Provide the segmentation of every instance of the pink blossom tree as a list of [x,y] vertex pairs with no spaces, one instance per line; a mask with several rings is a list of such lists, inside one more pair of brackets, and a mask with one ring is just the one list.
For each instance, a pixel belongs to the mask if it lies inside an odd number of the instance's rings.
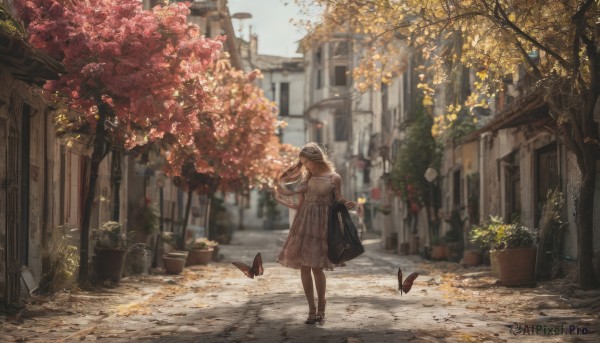
[[227,191],[243,192],[250,187],[262,187],[272,182],[283,165],[288,164],[291,156],[288,152],[295,151],[294,147],[280,143],[275,130],[282,124],[276,119],[277,108],[253,82],[262,76],[258,69],[249,73],[232,68],[227,59],[221,59],[208,65],[206,69],[206,88],[219,99],[199,115],[200,129],[193,134],[193,142],[189,145],[170,145],[167,154],[166,172],[170,175],[178,175],[175,179],[178,186],[189,192],[184,220],[182,240],[185,235],[187,221],[193,192],[212,193],[218,188]]
[[81,233],[79,283],[85,283],[88,279],[89,230],[99,166],[112,147],[124,147],[128,149],[154,142],[161,142],[178,146],[189,146],[193,141],[193,133],[200,131],[202,114],[213,98],[203,87],[205,67],[218,57],[222,47],[222,40],[210,40],[200,36],[199,28],[187,22],[188,7],[182,3],[154,7],[151,11],[143,10],[141,0],[15,0],[16,6],[28,29],[31,45],[45,51],[64,64],[66,72],[60,79],[46,83],[45,88],[49,97],[65,104],[68,111],[59,112],[55,119],[64,133],[84,132],[89,137],[92,148],[90,174],[86,184]]

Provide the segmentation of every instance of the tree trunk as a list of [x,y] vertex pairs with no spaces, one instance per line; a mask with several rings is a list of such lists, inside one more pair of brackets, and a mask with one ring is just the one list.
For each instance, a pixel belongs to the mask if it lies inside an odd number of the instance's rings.
[[89,264],[88,260],[89,254],[90,228],[90,224],[95,194],[96,186],[99,174],[99,166],[106,154],[105,153],[106,148],[105,143],[105,121],[107,116],[108,108],[102,102],[98,107],[98,113],[99,117],[97,123],[91,160],[89,179],[87,183],[87,187],[83,187],[83,191],[86,192],[82,216],[82,221],[80,241],[80,262],[78,279],[79,285],[86,285],[89,281]]
[[193,192],[194,191],[190,190],[188,192],[188,197],[184,216],[184,220],[182,228],[182,235],[180,241],[180,248],[185,251],[185,244],[186,240],[187,228],[191,208]]
[[113,220],[119,223],[120,217],[120,187],[122,179],[121,162],[121,156],[119,152],[115,149],[113,152],[113,173],[114,189],[112,190],[114,194],[113,215]]
[[153,264],[154,269],[158,266],[158,259],[160,247],[160,244],[162,240],[162,235],[164,231],[164,187],[160,186],[159,187],[159,231],[156,238],[155,242]]
[[582,289],[589,289],[597,286],[594,273],[593,262],[593,223],[594,199],[596,168],[595,160],[590,157],[585,164],[586,168],[582,172],[582,181],[579,190],[579,199],[577,199],[576,208],[577,241],[578,245],[577,262],[577,282]]

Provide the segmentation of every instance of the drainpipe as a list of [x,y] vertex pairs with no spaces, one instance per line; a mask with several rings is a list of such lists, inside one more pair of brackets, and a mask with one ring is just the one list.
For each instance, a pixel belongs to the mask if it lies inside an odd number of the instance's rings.
[[490,132],[486,132],[480,135],[479,142],[479,179],[480,187],[479,202],[480,222],[483,222],[487,212],[485,208],[485,200],[486,186],[484,170],[485,170],[485,165],[484,154],[488,138],[491,134]]

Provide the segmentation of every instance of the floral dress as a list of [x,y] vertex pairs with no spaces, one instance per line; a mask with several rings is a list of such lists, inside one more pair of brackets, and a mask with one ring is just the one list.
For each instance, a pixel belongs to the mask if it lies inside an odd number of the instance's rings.
[[333,182],[333,173],[327,176],[313,176],[309,179],[301,182],[295,193],[304,193],[304,200],[302,205],[298,210],[292,224],[287,238],[277,260],[283,266],[294,268],[305,266],[313,268],[323,268],[327,270],[333,270],[333,264],[328,260],[327,230],[329,213],[334,197],[340,198]]

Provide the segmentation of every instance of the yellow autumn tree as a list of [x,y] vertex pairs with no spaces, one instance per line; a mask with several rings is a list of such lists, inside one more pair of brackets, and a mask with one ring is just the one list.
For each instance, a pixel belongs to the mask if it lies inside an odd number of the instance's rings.
[[[424,101],[429,102],[438,84],[445,83],[452,78],[457,66],[477,69],[477,79],[472,94],[461,102],[453,105],[442,119],[436,117],[437,131],[442,131],[455,119],[456,109],[483,106],[501,90],[503,77],[524,68],[548,104],[550,117],[557,123],[555,133],[576,157],[582,179],[579,188],[576,216],[578,254],[577,258],[578,282],[583,289],[596,286],[593,265],[593,217],[596,164],[600,151],[598,124],[594,122],[594,111],[600,111],[600,20],[600,5],[598,0],[565,1],[559,0],[296,0],[306,6],[319,5],[324,9],[319,25],[311,27],[314,39],[320,39],[334,28],[343,28],[361,37],[366,53],[353,73],[358,88],[377,87],[402,71],[405,49],[394,49],[400,40],[423,57],[423,81]],[[449,49],[441,50],[448,41],[460,43]]]

